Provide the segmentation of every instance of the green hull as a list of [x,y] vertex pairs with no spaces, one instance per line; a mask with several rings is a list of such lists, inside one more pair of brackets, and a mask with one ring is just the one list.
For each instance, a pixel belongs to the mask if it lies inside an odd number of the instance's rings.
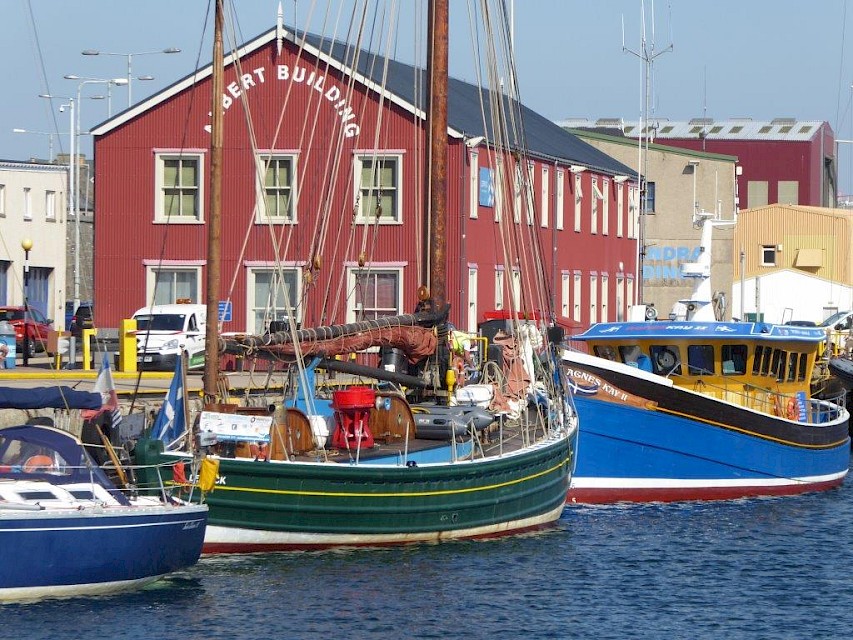
[[[505,456],[456,463],[413,466],[295,462],[259,462],[243,459],[220,458],[216,488],[204,497],[209,507],[209,524],[204,549],[208,553],[312,549],[340,546],[404,544],[414,542],[497,536],[545,526],[558,518],[564,505],[571,474],[571,438],[562,436]],[[139,441],[136,450],[137,465],[172,463],[178,456],[163,453],[160,441]]]

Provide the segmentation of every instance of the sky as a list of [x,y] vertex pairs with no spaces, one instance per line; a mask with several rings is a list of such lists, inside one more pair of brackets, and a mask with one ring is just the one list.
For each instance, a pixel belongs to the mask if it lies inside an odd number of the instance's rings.
[[[644,63],[640,55],[644,31],[647,51],[654,54],[650,116],[670,119],[752,117],[755,121],[783,117],[830,122],[838,139],[853,141],[853,23],[853,7],[845,0],[713,0],[673,0],[669,3],[635,0],[516,0],[514,36],[521,101],[552,120],[607,117],[637,120],[642,116]],[[47,159],[53,139],[53,153],[68,152],[69,111],[58,112],[63,100],[39,99],[39,94],[74,97],[80,89],[80,128],[83,132],[128,106],[127,86],[111,86],[110,100],[87,97],[107,94],[107,85],[63,79],[65,75],[102,79],[126,79],[129,52],[134,76],[153,76],[153,80],[132,80],[132,96],[134,103],[158,91],[210,61],[209,0],[0,0],[0,22],[3,26],[5,60],[0,66],[0,122],[0,160]],[[474,81],[466,0],[451,0],[451,75]],[[275,26],[278,0],[232,0],[241,43]],[[853,144],[839,143],[839,191],[853,194]],[[306,23],[313,1],[282,0],[286,23],[310,28],[318,22]],[[424,0],[397,0],[403,15]],[[120,55],[83,56],[87,48]],[[91,154],[91,138],[83,136],[81,151]],[[179,47],[177,54],[144,53]],[[35,133],[14,133],[15,128]]]

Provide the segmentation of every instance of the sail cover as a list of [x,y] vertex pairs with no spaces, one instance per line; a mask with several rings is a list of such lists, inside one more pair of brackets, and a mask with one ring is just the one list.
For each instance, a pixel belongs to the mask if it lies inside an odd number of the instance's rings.
[[67,386],[55,386],[51,387],[40,387],[23,389],[7,387],[0,387],[0,409],[40,409],[45,408],[68,409],[100,409],[102,404],[101,394],[73,389]]

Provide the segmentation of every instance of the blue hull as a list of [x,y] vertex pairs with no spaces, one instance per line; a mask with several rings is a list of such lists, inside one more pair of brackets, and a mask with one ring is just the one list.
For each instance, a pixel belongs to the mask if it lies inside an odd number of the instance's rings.
[[121,590],[149,582],[165,574],[194,565],[200,556],[207,520],[206,506],[156,507],[107,508],[98,512],[65,510],[28,512],[3,510],[0,514],[0,601],[97,594]]
[[725,499],[763,495],[785,495],[830,488],[842,482],[849,468],[850,449],[849,438],[832,446],[818,448],[795,444],[693,418],[576,395],[575,401],[580,419],[577,466],[568,498],[570,502],[603,503],[622,501],[661,501],[707,499]]

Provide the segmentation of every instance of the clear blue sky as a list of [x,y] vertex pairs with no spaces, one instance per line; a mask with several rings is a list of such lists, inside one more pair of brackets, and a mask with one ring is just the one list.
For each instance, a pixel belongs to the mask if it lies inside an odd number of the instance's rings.
[[[797,1],[793,0],[675,0],[655,3],[655,48],[661,52],[672,42],[674,49],[656,57],[654,107],[655,115],[672,119],[748,117],[763,119],[782,117],[828,121],[840,139],[853,140],[853,36],[853,8],[844,0]],[[133,82],[134,102],[176,81],[210,59],[209,32],[203,37],[208,0],[0,0],[0,23],[4,28],[0,140],[0,159],[22,160],[48,156],[48,135],[12,133],[13,128],[66,134],[70,127],[68,112],[58,113],[59,103],[38,98],[38,94],[76,95],[78,82],[62,79],[67,74],[97,78],[121,78],[127,75],[127,58],[122,56],[82,56],[84,48],[126,54],[179,47],[181,54],[133,56],[133,76],[152,75],[154,80]],[[551,119],[614,117],[639,119],[642,107],[640,59],[622,50],[622,22],[624,16],[626,48],[639,51],[642,32],[641,0],[516,0],[515,41],[522,101]],[[242,43],[274,26],[278,0],[234,0]],[[471,80],[466,0],[451,0],[452,29],[451,74]],[[840,185],[843,193],[853,193],[853,145],[840,145]],[[82,131],[107,118],[107,101],[82,100]],[[294,23],[294,5],[301,28],[313,2],[284,0],[285,23]],[[113,87],[113,114],[127,106],[127,88]],[[101,85],[85,85],[81,95],[107,94]],[[651,45],[651,0],[646,0],[647,38]],[[55,150],[68,151],[68,136],[55,143]],[[397,0],[408,12],[416,0]],[[91,150],[91,141],[83,141],[83,151]]]

